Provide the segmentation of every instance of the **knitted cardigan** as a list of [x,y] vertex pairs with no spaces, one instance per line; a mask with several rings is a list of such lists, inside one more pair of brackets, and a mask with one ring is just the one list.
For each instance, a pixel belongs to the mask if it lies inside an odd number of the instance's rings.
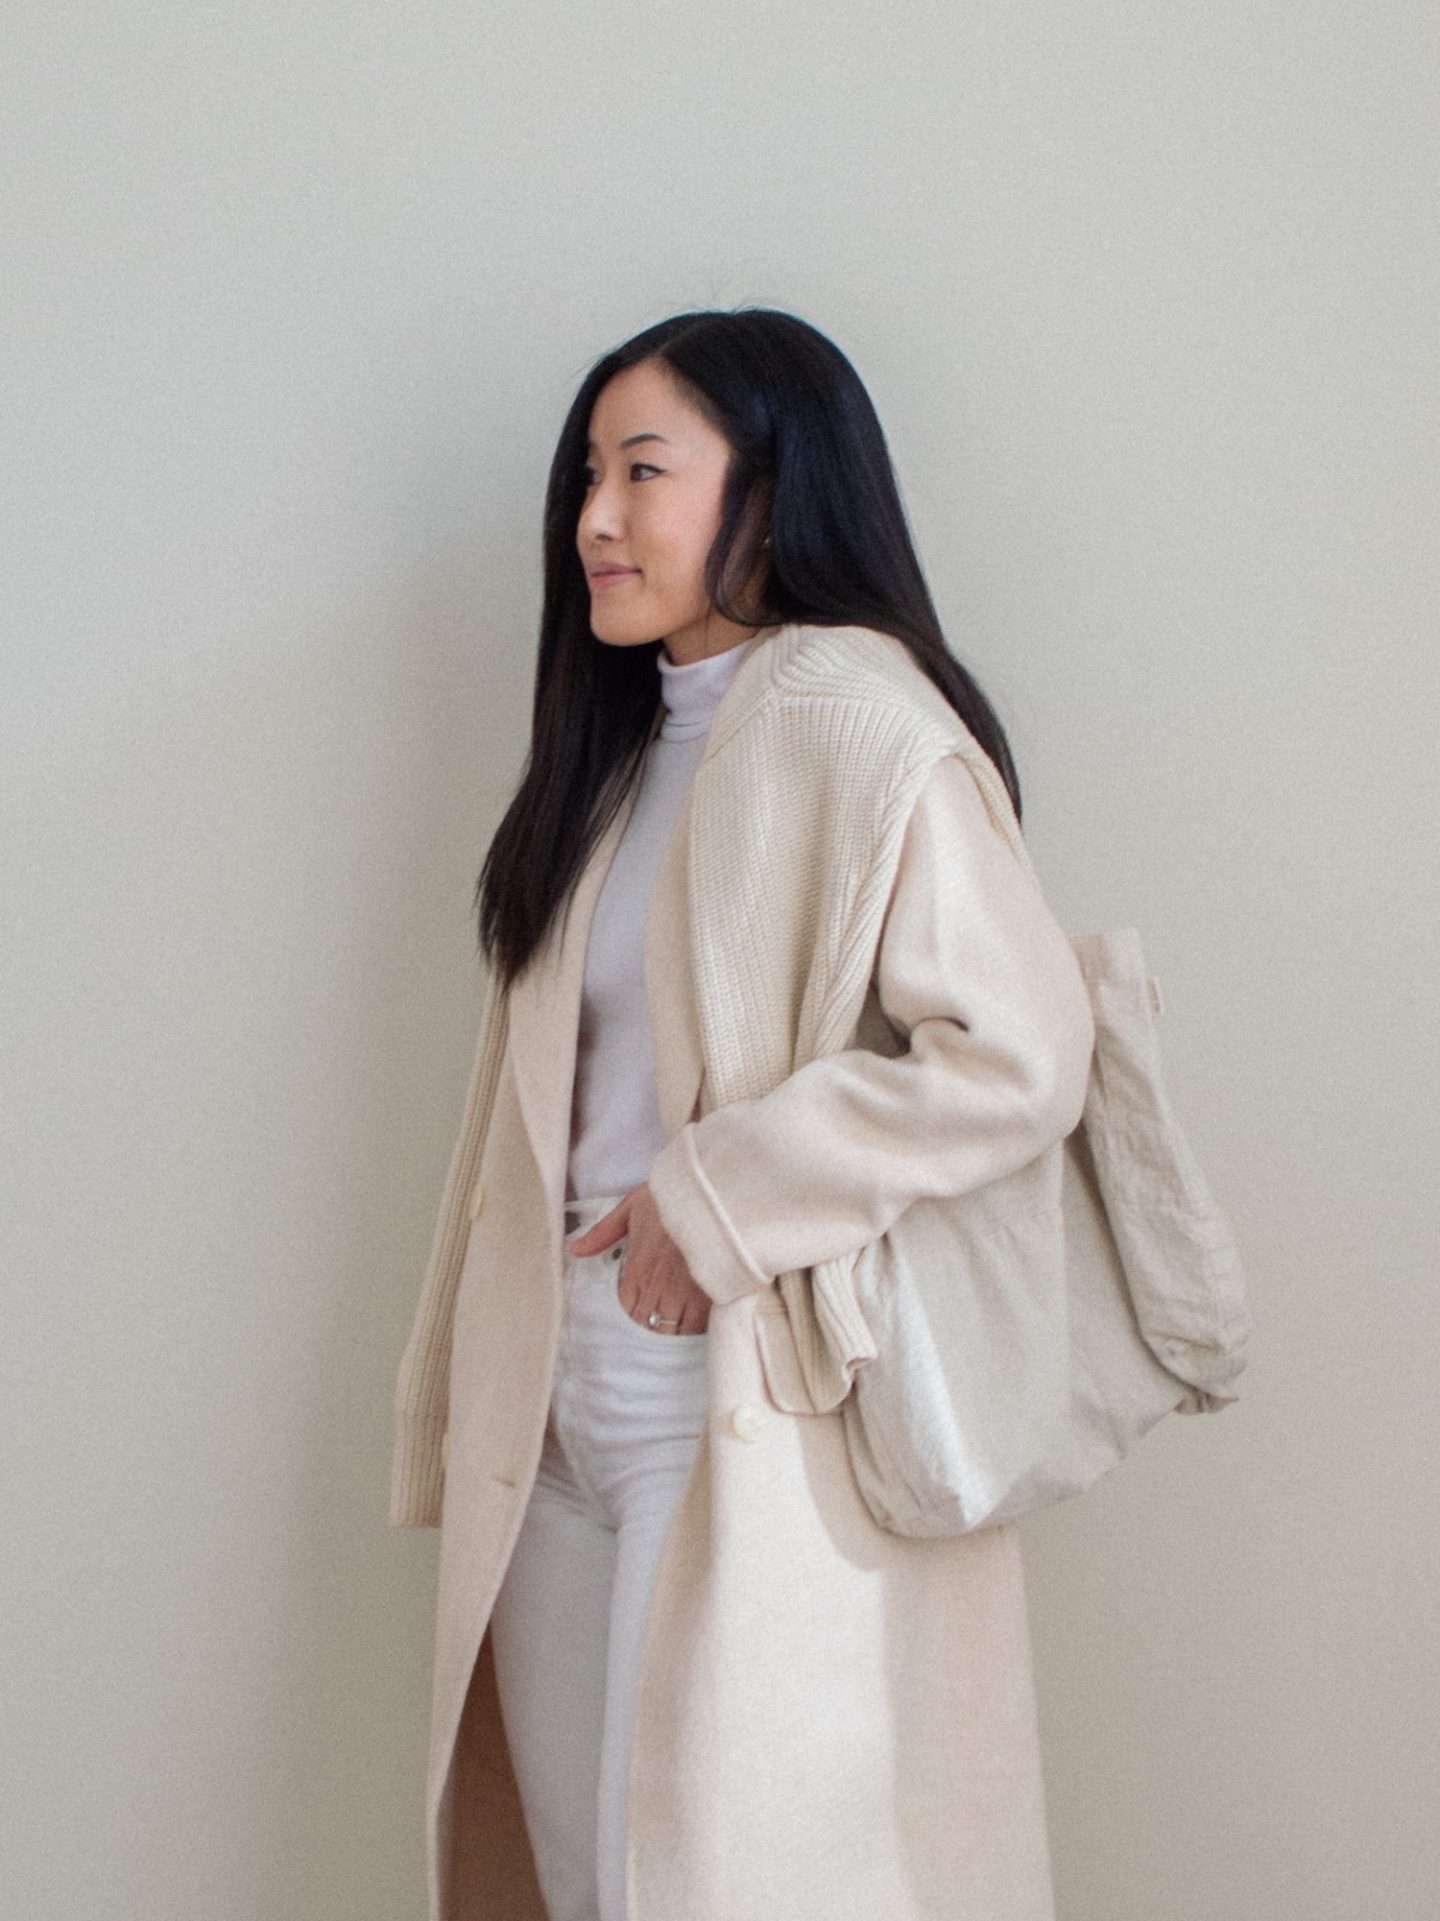
[[[785,1302],[807,1391],[817,1412],[838,1406],[860,1366],[877,1352],[851,1282],[858,1247],[772,1277],[757,1271],[731,1229],[697,1147],[708,1111],[765,1094],[810,1061],[855,1043],[910,812],[937,761],[958,753],[976,777],[993,825],[1028,871],[1030,862],[1007,791],[988,755],[902,642],[875,629],[791,624],[749,649],[715,714],[694,779],[689,812],[686,892],[704,1073],[701,1114],[668,1140],[646,1177],[662,1220],[702,1225],[691,1266],[697,1280],[719,1300],[774,1282]],[[506,999],[492,990],[486,1008],[465,1108],[418,1311],[396,1385],[392,1519],[436,1507],[444,1463],[451,1324],[467,1234],[466,1202],[475,1183],[506,1041]]]

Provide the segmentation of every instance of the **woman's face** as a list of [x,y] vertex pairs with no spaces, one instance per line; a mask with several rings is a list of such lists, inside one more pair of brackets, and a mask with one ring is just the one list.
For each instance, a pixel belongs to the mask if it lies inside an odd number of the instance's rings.
[[[604,643],[623,647],[663,639],[668,657],[679,665],[724,651],[759,631],[723,619],[708,602],[703,587],[703,565],[719,525],[722,491],[730,450],[727,441],[682,395],[669,371],[653,360],[624,370],[604,385],[592,409],[585,498],[577,524],[577,547],[589,581],[592,631]],[[627,569],[607,582],[596,568]],[[752,595],[764,573],[763,556],[756,564]]]

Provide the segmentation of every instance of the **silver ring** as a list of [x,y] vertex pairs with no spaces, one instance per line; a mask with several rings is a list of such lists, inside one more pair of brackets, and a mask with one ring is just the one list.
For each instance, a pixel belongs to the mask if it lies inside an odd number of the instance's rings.
[[681,1324],[679,1320],[667,1320],[660,1317],[654,1310],[647,1316],[647,1325],[654,1330],[664,1326],[678,1328]]

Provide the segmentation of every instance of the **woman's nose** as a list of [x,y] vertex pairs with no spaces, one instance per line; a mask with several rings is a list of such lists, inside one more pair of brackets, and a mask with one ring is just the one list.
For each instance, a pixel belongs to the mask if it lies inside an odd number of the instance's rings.
[[581,508],[578,520],[578,530],[582,536],[590,538],[617,538],[621,531],[618,496],[614,491],[606,489],[602,482],[590,490]]

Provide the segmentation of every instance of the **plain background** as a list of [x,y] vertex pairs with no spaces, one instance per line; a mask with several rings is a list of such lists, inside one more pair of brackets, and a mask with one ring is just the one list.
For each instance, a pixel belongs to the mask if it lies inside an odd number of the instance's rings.
[[474,875],[524,758],[538,601],[541,491],[561,416],[589,360],[642,325],[685,307],[777,304],[814,321],[850,354],[878,405],[946,631],[1011,730],[1036,864],[1067,929],[1137,925],[1161,988],[1172,1097],[1247,1257],[1257,1336],[1237,1408],[1168,1424],[1089,1496],[1025,1523],[1061,1921],[1432,1921],[1437,1911],[1436,1394],[1437,938],[1437,12],[1424,1],[1052,0],[870,6],[640,4],[37,6],[9,8],[3,106],[4,1027],[3,1698],[7,1906],[35,1921],[417,1921],[436,1535],[386,1529],[392,1393],[462,1102],[482,993],[469,912]]

